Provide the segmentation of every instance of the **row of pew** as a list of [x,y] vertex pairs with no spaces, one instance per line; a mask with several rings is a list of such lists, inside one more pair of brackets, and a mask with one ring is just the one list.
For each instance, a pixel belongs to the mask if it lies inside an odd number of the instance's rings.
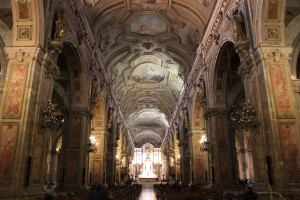
[[[107,198],[104,199],[111,200],[135,200],[139,194],[142,189],[142,185],[129,185],[125,186],[121,186],[112,188],[104,189],[103,189],[99,192],[105,192],[107,197]],[[55,196],[47,196],[43,198],[37,198],[36,200],[86,200],[90,200],[91,194],[96,191],[80,191],[82,192],[63,194],[58,194]],[[99,200],[104,200],[101,198],[99,198]]]
[[141,191],[142,190],[142,186],[137,184],[135,185],[129,186],[125,186],[117,188],[113,188],[108,191],[108,195],[109,199],[118,200],[135,200]]
[[248,194],[247,193],[239,195],[236,195],[232,193],[223,194],[223,193],[224,192],[211,189],[200,189],[184,187],[175,187],[169,186],[155,185],[154,188],[156,192],[156,196],[157,200],[175,200],[179,199],[204,200],[257,200],[258,198],[257,194],[254,193]]

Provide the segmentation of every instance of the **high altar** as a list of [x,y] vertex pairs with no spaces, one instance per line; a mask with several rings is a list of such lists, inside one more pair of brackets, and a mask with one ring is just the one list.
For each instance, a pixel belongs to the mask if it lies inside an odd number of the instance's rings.
[[166,172],[166,163],[161,153],[161,149],[160,148],[156,148],[151,144],[146,144],[139,148],[135,148],[134,158],[133,158],[131,166],[131,176],[132,174],[134,180],[138,180],[140,182],[152,182],[157,180],[158,179],[163,179],[163,177]]

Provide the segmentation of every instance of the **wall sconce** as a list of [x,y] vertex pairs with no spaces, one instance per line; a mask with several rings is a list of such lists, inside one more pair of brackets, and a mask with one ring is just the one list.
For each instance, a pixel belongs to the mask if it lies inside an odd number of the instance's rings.
[[116,155],[116,165],[119,165],[120,164],[119,157],[120,156]]
[[41,127],[46,128],[57,129],[62,127],[66,120],[66,114],[62,112],[62,110],[61,109],[57,109],[57,107],[55,107],[51,100],[48,100],[48,102],[47,109],[43,111],[42,115],[43,115],[45,124]]
[[88,151],[89,153],[93,153],[97,152],[96,144],[97,146],[98,142],[97,144],[96,141],[95,136],[90,136],[89,139],[90,140],[88,144],[89,150]]
[[208,144],[209,146],[209,142],[207,142],[207,138],[206,135],[204,135],[200,138],[202,139],[199,141],[201,145],[200,147],[200,151],[204,152],[205,151],[209,151]]

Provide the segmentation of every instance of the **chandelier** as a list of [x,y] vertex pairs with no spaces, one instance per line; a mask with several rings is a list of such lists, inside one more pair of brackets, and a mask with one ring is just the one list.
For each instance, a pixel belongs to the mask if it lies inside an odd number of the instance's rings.
[[96,146],[98,143],[96,141],[95,136],[90,135],[92,136],[89,137],[89,141],[88,146],[89,147],[88,151],[89,153],[93,153],[97,152],[97,150]]
[[57,109],[57,107],[53,104],[51,100],[48,101],[47,109],[43,111],[44,122],[44,126],[42,127],[53,129],[57,129],[62,127],[66,120],[66,114],[63,113],[61,109]]
[[243,105],[243,106],[238,105],[234,105],[232,106],[232,110],[230,113],[229,119],[231,127],[241,130],[245,130],[257,127],[258,123],[256,122],[256,118],[257,114],[252,105],[251,104],[250,100],[247,100]]

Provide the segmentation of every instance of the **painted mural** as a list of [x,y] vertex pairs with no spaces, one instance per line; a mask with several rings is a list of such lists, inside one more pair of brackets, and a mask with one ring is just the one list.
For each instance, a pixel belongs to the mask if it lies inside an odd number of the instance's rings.
[[14,118],[20,117],[22,105],[24,89],[25,85],[28,66],[27,64],[13,64],[10,75],[9,81],[10,80],[11,80],[8,84],[8,88],[7,93],[3,115],[3,117]]
[[7,125],[3,125],[2,128],[1,138],[0,145],[0,185],[9,185],[11,182],[13,170],[13,166],[15,158],[15,153],[17,136],[18,132],[18,126]]
[[218,138],[217,140],[218,142],[218,146],[219,148],[223,148],[228,146],[227,141],[226,135],[227,129],[225,123],[225,119],[220,117],[216,119],[216,122],[217,126],[216,126]]
[[68,152],[67,165],[68,163],[67,172],[67,179],[66,179],[68,183],[74,183],[76,179],[78,171],[79,152],[80,151],[70,151]]
[[270,0],[269,2],[268,15],[268,19],[276,19],[278,18],[279,4],[279,0]]
[[99,160],[94,160],[93,163],[93,175],[92,179],[94,183],[100,183],[100,180],[101,170],[102,172],[101,167],[101,161]]
[[281,134],[282,140],[283,151],[284,153],[285,165],[287,172],[287,176],[290,183],[299,183],[300,181],[300,160],[299,145],[297,142],[296,130],[296,126],[293,124],[281,124],[280,127]]
[[165,76],[163,71],[160,66],[154,65],[149,63],[145,63],[140,65],[133,71],[132,75],[132,79],[137,82],[142,83],[158,83],[162,81],[163,81]]
[[81,123],[80,118],[75,118],[71,120],[71,129],[70,140],[69,147],[72,148],[79,148],[80,144],[81,134]]
[[20,0],[18,1],[17,2],[18,16],[18,20],[23,21],[31,20],[31,6],[30,1],[24,0]]
[[167,25],[165,21],[160,17],[156,15],[151,14],[147,14],[145,15],[141,15],[134,20],[130,25],[130,29],[131,31],[139,34],[145,36],[150,35],[154,35],[167,31]]
[[273,87],[274,94],[275,98],[277,114],[280,117],[284,117],[293,116],[293,111],[290,99],[287,82],[285,74],[285,69],[284,65],[271,65],[271,72]]
[[232,178],[231,174],[230,159],[227,158],[230,158],[230,153],[228,151],[221,149],[223,150],[219,150],[219,165],[223,167],[220,167],[220,180],[221,184],[227,184],[231,182]]
[[204,168],[203,163],[201,159],[196,159],[196,172],[197,180],[203,181],[204,179],[204,175],[203,177],[204,172]]

